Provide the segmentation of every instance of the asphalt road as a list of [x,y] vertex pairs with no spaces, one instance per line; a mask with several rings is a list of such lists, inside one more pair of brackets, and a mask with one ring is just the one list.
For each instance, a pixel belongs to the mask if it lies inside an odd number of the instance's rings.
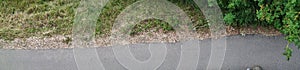
[[[207,39],[189,43],[191,44],[198,43],[198,45],[193,45],[199,47],[199,49],[189,49],[192,51],[197,52],[198,55],[181,55],[183,49],[181,48],[183,43],[176,43],[162,44],[156,43],[150,44],[140,44],[128,45],[131,53],[130,55],[126,54],[119,56],[115,56],[121,54],[127,51],[116,52],[115,47],[117,46],[106,47],[92,48],[80,49],[82,50],[86,50],[88,51],[96,49],[97,55],[96,57],[100,59],[102,66],[106,70],[125,70],[130,69],[134,70],[136,69],[151,70],[151,66],[152,67],[158,70],[175,70],[179,68],[180,64],[183,64],[182,70],[189,70],[184,67],[195,66],[197,70],[206,70],[209,66],[209,62],[211,55],[212,39]],[[231,36],[227,37],[226,50],[225,56],[223,62],[221,66],[221,70],[243,70],[254,65],[258,65],[262,66],[264,70],[300,70],[300,54],[299,50],[293,50],[293,56],[290,61],[287,61],[285,57],[282,54],[287,43],[283,36],[276,36],[270,37],[259,35],[248,35],[244,36],[239,35],[235,36]],[[74,50],[72,49],[41,50],[5,50],[1,49],[0,52],[0,70],[78,70],[83,68],[78,67],[80,64],[80,62],[92,62],[84,64],[87,68],[90,66],[97,66],[97,64],[93,64],[93,61],[98,60],[91,57],[91,59],[88,57],[81,57],[76,60],[74,56]],[[196,58],[199,60],[192,60],[185,62],[180,62],[182,58],[193,58],[193,56],[200,56]],[[134,60],[130,60],[131,57],[126,56],[134,56],[138,62],[134,62]],[[164,48],[160,47],[150,48],[153,46],[167,46]],[[184,64],[189,62],[192,63],[197,63],[196,65],[190,64]],[[291,45],[292,49],[296,49],[295,45]],[[91,54],[85,54],[88,56],[96,56]],[[91,70],[102,70],[100,69],[95,69],[91,68]],[[157,56],[163,56],[161,57],[155,57]],[[162,60],[160,64],[160,60]]]

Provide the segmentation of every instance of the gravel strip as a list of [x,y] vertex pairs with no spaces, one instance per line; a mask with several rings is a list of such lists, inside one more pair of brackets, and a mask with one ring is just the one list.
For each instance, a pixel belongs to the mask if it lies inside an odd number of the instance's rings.
[[[62,35],[55,35],[57,36],[45,37],[35,37],[25,38],[23,39],[17,38],[11,41],[0,40],[0,49],[1,47],[4,49],[52,49],[71,48],[75,48],[70,45],[71,41],[71,36],[69,35],[64,36]],[[131,43],[129,44],[141,43],[160,42],[165,42],[172,43],[180,41],[178,38],[178,36],[174,31],[164,32],[162,31],[164,30],[159,30],[157,31],[151,31],[141,32],[131,37],[130,40],[127,40]],[[273,36],[280,35],[282,34],[278,31],[274,29],[270,28],[256,27],[258,28],[245,28],[235,29],[232,27],[227,27],[227,34],[221,35],[224,36],[235,35],[240,34],[244,35],[251,34],[262,34],[268,36]],[[102,47],[108,46],[112,46],[112,44],[110,41],[109,36],[105,36],[103,37],[97,37],[95,41],[96,46],[104,46]],[[202,39],[212,38],[210,34],[209,30],[204,30],[200,31],[197,31],[199,32],[193,34],[195,39],[204,40]]]

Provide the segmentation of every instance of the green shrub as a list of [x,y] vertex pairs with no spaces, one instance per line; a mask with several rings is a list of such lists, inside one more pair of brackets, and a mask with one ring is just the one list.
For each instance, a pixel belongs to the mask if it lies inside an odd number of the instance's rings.
[[287,58],[289,60],[292,55],[292,50],[289,46],[290,43],[295,43],[296,47],[297,45],[300,50],[300,17],[299,19],[300,11],[300,0],[218,0],[219,5],[221,8],[224,14],[224,21],[225,21],[227,25],[236,26],[260,25],[264,25],[262,26],[269,25],[274,26],[275,28],[279,30],[284,34],[286,35],[286,40],[288,40],[288,44],[285,48],[285,50],[284,54]]
[[255,14],[256,14],[256,9],[260,7],[256,5],[257,3],[256,1],[250,0],[218,0],[218,3],[222,10],[224,14],[224,21],[225,21],[227,25],[236,26],[240,26],[257,25],[258,23],[257,18]]
[[[282,33],[286,35],[286,39],[287,39],[289,43],[295,43],[296,47],[297,45],[300,50],[300,17],[299,19],[300,11],[300,1],[298,0],[276,0],[272,1],[262,0],[258,0],[260,8],[257,12],[257,16],[260,20],[265,21],[272,25],[276,28],[280,30]],[[287,51],[283,54],[289,59],[292,55],[292,49],[287,45],[285,49]]]

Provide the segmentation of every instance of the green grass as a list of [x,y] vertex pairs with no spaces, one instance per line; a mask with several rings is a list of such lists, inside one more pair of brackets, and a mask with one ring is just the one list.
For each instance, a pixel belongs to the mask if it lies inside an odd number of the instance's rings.
[[[22,1],[16,0],[1,0],[0,7],[0,39],[11,40],[17,38],[25,38],[33,36],[40,36],[65,35],[70,35],[72,32],[72,25],[74,17],[74,10],[79,4],[80,0],[20,0]],[[109,35],[113,24],[115,19],[120,13],[123,10],[128,6],[132,4],[138,0],[111,0],[104,8],[98,20],[96,31],[96,36],[105,36]],[[194,29],[206,28],[207,24],[203,17],[199,8],[195,7],[194,3],[183,1],[179,1],[171,0],[171,2],[175,4],[185,11],[193,21]],[[136,33],[145,31],[153,28],[157,30],[162,29],[167,32],[167,31],[171,31],[174,29],[170,25],[163,21],[154,19],[150,19],[142,22],[135,26],[131,34],[136,34]]]
[[53,1],[48,0],[42,1],[44,0],[27,0],[17,1],[5,0],[1,2],[0,7],[1,12],[0,13],[1,17],[0,22],[0,36],[2,39],[9,40],[16,38],[24,38],[32,36],[47,36],[57,34],[61,34],[63,35],[72,33],[70,32],[72,25],[72,21],[74,17],[74,11],[73,9],[78,5],[79,1],[73,0],[67,0],[69,1],[61,0],[51,0]]

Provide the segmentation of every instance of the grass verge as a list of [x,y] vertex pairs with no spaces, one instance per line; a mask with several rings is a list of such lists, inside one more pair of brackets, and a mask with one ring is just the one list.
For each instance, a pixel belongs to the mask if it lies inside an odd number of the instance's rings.
[[[64,35],[70,35],[72,30],[72,26],[75,13],[74,9],[80,4],[80,0],[20,0],[22,1],[16,0],[3,0],[0,4],[0,39],[8,40],[12,40],[16,38],[26,38],[34,36],[44,37],[42,36]],[[101,15],[99,15],[96,31],[96,36],[108,36],[112,27],[113,23],[115,19],[120,13],[123,10],[128,6],[139,0],[110,0],[110,2],[106,5],[102,11]],[[189,16],[192,20],[194,25],[194,29],[198,29],[205,28],[208,26],[204,18],[201,13],[200,9],[196,7],[194,3],[185,3],[171,0],[170,2],[174,3],[185,11]],[[171,31],[174,29],[170,25],[163,21],[154,19],[150,19],[142,22],[135,26],[131,34],[133,35],[139,32],[142,32],[151,29],[157,30],[162,29],[167,32],[167,31]]]

